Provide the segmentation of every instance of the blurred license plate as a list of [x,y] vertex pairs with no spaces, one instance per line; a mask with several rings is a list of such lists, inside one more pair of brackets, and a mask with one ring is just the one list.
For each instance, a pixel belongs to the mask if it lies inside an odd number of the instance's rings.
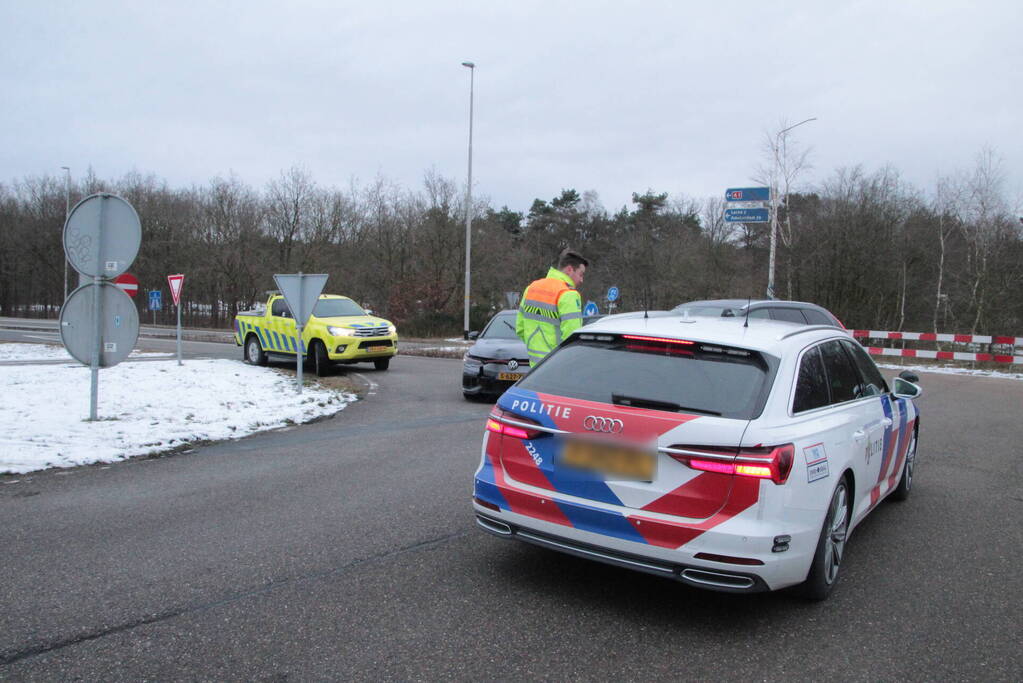
[[594,471],[620,478],[648,481],[653,481],[657,456],[654,453],[626,445],[578,440],[566,442],[561,455],[561,463],[569,467]]
[[375,345],[366,347],[367,352],[387,351],[390,347],[387,345]]
[[500,380],[516,381],[520,379],[524,376],[523,373],[509,372],[499,372],[497,377],[499,381]]

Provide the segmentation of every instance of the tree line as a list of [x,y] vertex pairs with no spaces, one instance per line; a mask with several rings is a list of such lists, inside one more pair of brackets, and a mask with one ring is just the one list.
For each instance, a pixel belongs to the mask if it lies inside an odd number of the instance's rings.
[[[70,205],[95,192],[113,192],[130,201],[144,226],[141,250],[131,270],[141,282],[137,303],[142,321],[151,321],[145,290],[162,289],[167,303],[166,274],[185,272],[184,324],[228,328],[236,312],[264,300],[276,272],[328,273],[327,292],[344,294],[396,322],[404,335],[457,335],[463,327],[465,186],[429,170],[418,188],[404,188],[383,178],[341,187],[321,185],[302,168],[291,168],[258,189],[230,175],[188,188],[174,188],[154,175],[134,173],[109,181],[89,173],[70,186]],[[972,169],[941,178],[934,188],[920,190],[903,181],[894,167],[870,171],[855,167],[837,169],[819,183],[788,193],[780,204],[776,291],[779,298],[812,301],[831,309],[848,327],[1023,336],[1023,231],[993,151],[984,150]],[[544,274],[562,248],[570,245],[592,261],[581,294],[607,311],[604,295],[611,284],[621,289],[620,310],[666,309],[691,299],[765,297],[769,225],[726,223],[724,197],[701,199],[649,189],[633,194],[631,203],[613,212],[603,208],[596,193],[564,189],[550,199],[536,199],[526,212],[493,207],[486,197],[473,200],[471,327],[478,330],[495,310],[507,307],[506,296]],[[62,176],[42,176],[0,184],[0,315],[55,317],[63,301],[64,261],[61,237],[65,214],[65,184]],[[172,323],[172,312],[165,307],[156,321]],[[71,290],[79,283],[71,270]]]

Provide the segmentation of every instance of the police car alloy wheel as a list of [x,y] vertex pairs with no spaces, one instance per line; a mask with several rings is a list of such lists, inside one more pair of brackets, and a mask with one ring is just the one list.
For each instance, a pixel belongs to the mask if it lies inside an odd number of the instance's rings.
[[891,496],[894,501],[904,501],[908,499],[911,491],[913,480],[917,442],[917,436],[914,432],[911,443],[907,450],[906,461],[903,472],[897,487]]
[[808,577],[805,583],[799,587],[799,592],[805,597],[812,600],[823,600],[828,597],[838,578],[848,534],[848,489],[846,481],[843,477],[834,491]]

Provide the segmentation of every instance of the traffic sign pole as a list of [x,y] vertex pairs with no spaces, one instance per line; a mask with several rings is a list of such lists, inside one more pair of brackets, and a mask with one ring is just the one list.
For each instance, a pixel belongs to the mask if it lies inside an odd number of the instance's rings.
[[[109,193],[95,193],[79,202],[66,218],[62,238],[66,259],[79,273],[81,286],[63,304],[61,314],[61,336],[65,346],[75,359],[90,367],[90,421],[98,420],[98,369],[118,364],[132,350],[138,331],[138,316],[129,296],[108,281],[123,274],[136,258],[141,240],[141,224],[134,208],[122,198]],[[108,299],[107,292],[114,292],[112,299]]]
[[180,367],[182,364],[181,333],[181,307],[180,302],[176,304],[177,312],[176,346],[177,358],[177,363]]
[[[96,421],[98,417],[98,373],[101,349],[102,325],[102,303],[100,281],[101,263],[103,256],[103,249],[96,249],[96,261],[94,270],[93,289],[94,330],[93,351],[90,364],[90,421]],[[100,200],[98,225],[99,240],[102,245],[102,237],[103,223],[107,201],[105,196],[101,196]]]
[[296,342],[296,359],[297,365],[296,372],[298,393],[302,392],[303,353],[308,350],[303,348],[302,333],[306,322],[310,316],[328,278],[327,274],[304,274],[300,272],[296,274],[275,274],[274,279],[292,313],[296,326],[297,337]]
[[[298,343],[294,347],[300,351],[295,356],[295,374],[299,379],[299,394],[302,394],[302,330],[305,320],[295,319],[295,329],[299,336]],[[306,278],[302,277],[302,272],[300,269],[299,274],[299,301],[306,301],[305,295],[306,291]],[[305,310],[300,313],[305,315]]]
[[171,291],[172,297],[177,309],[176,340],[176,349],[178,366],[182,366],[181,337],[181,311],[180,298],[183,287],[184,274],[174,274],[167,276],[169,287]]

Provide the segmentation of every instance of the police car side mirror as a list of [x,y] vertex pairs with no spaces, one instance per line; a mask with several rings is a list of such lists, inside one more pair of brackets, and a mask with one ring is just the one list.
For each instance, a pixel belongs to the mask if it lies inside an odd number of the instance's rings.
[[905,370],[899,373],[899,377],[900,377],[912,383],[919,383],[920,380],[918,375],[908,370]]
[[475,340],[477,339],[479,335],[479,331],[470,331],[468,335],[468,339],[471,340]]
[[923,392],[921,387],[900,376],[894,379],[893,388],[893,394],[896,398],[911,399],[915,399],[921,396]]

